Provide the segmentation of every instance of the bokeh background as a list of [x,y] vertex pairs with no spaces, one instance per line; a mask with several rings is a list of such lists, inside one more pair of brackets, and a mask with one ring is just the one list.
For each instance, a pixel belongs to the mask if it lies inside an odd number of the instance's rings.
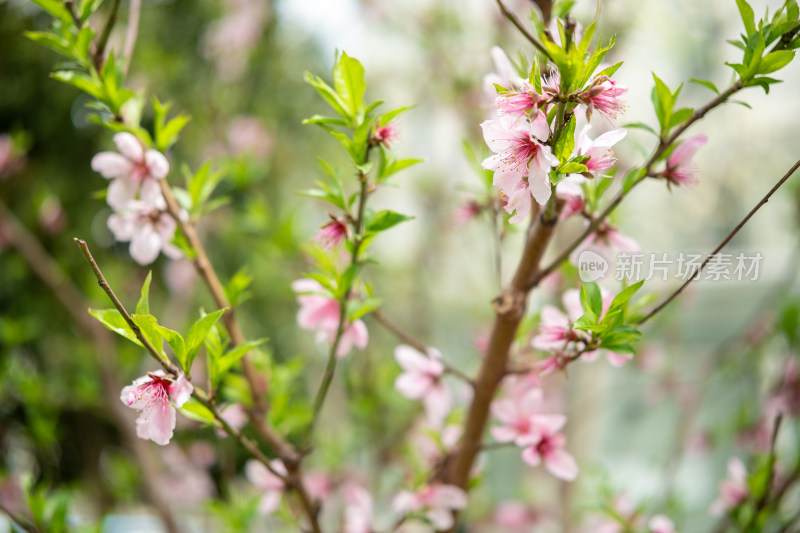
[[[513,57],[532,52],[489,0],[319,0],[303,2],[244,0],[145,0],[129,83],[192,114],[192,120],[170,155],[174,171],[211,161],[229,177],[220,188],[232,201],[201,223],[206,246],[221,277],[252,276],[250,296],[238,313],[249,336],[271,338],[266,355],[277,361],[275,404],[282,410],[281,428],[292,431],[303,425],[306,393],[317,385],[325,350],[295,324],[296,303],[289,284],[311,268],[304,249],[327,215],[323,206],[296,194],[317,179],[316,156],[344,166],[345,159],[325,133],[300,121],[325,109],[301,77],[306,70],[328,76],[337,49],[359,58],[367,70],[368,98],[385,100],[388,107],[416,104],[400,121],[399,155],[426,159],[376,194],[376,203],[417,217],[386,234],[376,246],[370,278],[393,320],[440,350],[456,366],[473,373],[481,362],[476,340],[488,330],[499,285],[492,223],[483,216],[465,225],[454,224],[456,208],[485,193],[481,174],[463,153],[464,141],[484,155],[479,125],[488,115],[481,78],[493,69],[489,49],[499,44]],[[142,352],[113,338],[101,353],[75,317],[106,302],[71,238],[86,238],[123,301],[134,303],[148,269],[139,267],[104,226],[109,210],[97,194],[107,183],[89,168],[92,155],[111,146],[109,133],[88,122],[84,95],[47,77],[59,57],[23,37],[23,31],[46,28],[50,19],[29,1],[0,0],[0,136],[0,151],[13,144],[10,160],[0,176],[0,376],[0,477],[28,476],[70,495],[75,521],[93,522],[105,515],[104,532],[155,531],[152,491],[164,491],[187,531],[246,529],[254,495],[238,473],[244,458],[227,442],[185,420],[174,442],[164,449],[126,437],[115,400],[120,386],[147,369]],[[792,285],[798,266],[798,187],[790,182],[731,244],[731,251],[759,252],[764,256],[758,281],[697,283],[645,331],[641,352],[627,368],[613,370],[604,362],[574,366],[551,386],[570,416],[567,439],[583,470],[578,482],[566,486],[521,465],[515,450],[493,452],[484,462],[485,484],[477,490],[469,514],[488,531],[494,504],[518,499],[544,511],[537,531],[561,531],[550,519],[565,519],[564,531],[575,531],[612,494],[624,493],[650,511],[669,511],[684,532],[706,531],[714,521],[707,511],[731,454],[747,458],[756,446],[749,437],[787,358],[796,357],[798,303]],[[799,69],[792,64],[767,96],[761,89],[746,90],[740,98],[753,108],[728,104],[691,129],[711,138],[696,158],[699,185],[670,191],[655,181],[637,188],[613,220],[647,252],[709,252],[798,157]],[[627,112],[619,122],[656,122],[650,101],[653,71],[672,87],[695,76],[725,87],[739,51],[725,42],[742,31],[734,0],[647,2],[612,0],[604,3],[598,34],[618,36],[608,61],[626,61],[615,77],[629,87]],[[416,408],[393,391],[395,340],[370,322],[370,348],[344,362],[322,422],[316,468],[358,471],[371,480],[376,496],[386,496],[403,477],[397,440],[406,433]],[[188,264],[160,258],[154,265],[153,307],[169,327],[183,328],[198,305],[213,306]],[[616,150],[623,169],[641,162],[654,144],[648,133],[633,129]],[[520,234],[506,237],[500,278],[506,280],[520,250]],[[701,86],[685,84],[680,103],[697,107],[714,95]],[[797,454],[796,425],[787,425],[779,444],[790,460]],[[78,295],[65,307],[37,269]],[[594,17],[596,2],[577,1],[572,16],[585,23]],[[123,41],[128,3],[123,1],[120,22],[110,42],[118,50]],[[159,476],[148,481],[138,465],[146,456]],[[533,313],[554,295],[541,290],[531,305]],[[647,292],[666,292],[675,282],[647,283]],[[511,3],[521,15],[530,9],[528,1]],[[756,1],[756,14],[778,5]],[[46,255],[22,252],[37,242]],[[569,243],[569,228],[555,243]]]

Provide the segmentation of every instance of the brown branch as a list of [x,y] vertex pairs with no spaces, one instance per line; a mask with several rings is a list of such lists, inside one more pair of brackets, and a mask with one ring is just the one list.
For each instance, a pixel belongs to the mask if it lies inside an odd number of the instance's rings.
[[729,242],[745,225],[759,209],[768,202],[770,198],[794,173],[800,166],[800,160],[798,160],[789,170],[734,228],[712,252],[686,281],[660,304],[636,323],[639,325],[644,324],[665,307],[683,291],[702,271],[718,252],[719,253]]
[[[644,177],[633,183],[627,191],[622,190],[615,196],[601,213],[594,218],[583,232],[576,238],[544,268],[539,271],[531,280],[531,287],[536,286],[543,279],[559,267],[581,243],[595,231],[600,225],[616,208],[635,186],[644,181]],[[703,118],[709,112],[718,106],[726,102],[728,98],[743,88],[739,80],[715,97],[704,106],[695,110],[689,119],[675,129],[673,133],[665,140],[661,140],[651,156],[641,168],[645,170],[644,176],[651,174],[652,168],[671,145],[692,125]]]
[[92,59],[95,69],[99,72],[102,68],[104,61],[105,50],[112,30],[116,22],[120,5],[120,0],[114,0],[110,14],[103,29],[100,39],[92,55]]
[[[371,316],[379,323],[401,340],[421,353],[427,355],[428,351],[428,347],[423,343],[401,328],[393,322],[380,310],[371,312]],[[474,380],[461,371],[442,360],[438,360],[443,364],[445,371],[461,379],[470,385],[474,387]]]
[[[245,339],[236,317],[235,311],[230,304],[222,284],[213,267],[205,251],[194,224],[181,216],[181,209],[175,198],[169,185],[165,180],[159,180],[162,193],[167,203],[169,213],[175,220],[195,254],[192,260],[194,267],[207,286],[216,306],[220,308],[229,308],[222,318],[230,337],[232,347],[244,343]],[[287,465],[290,470],[298,461],[300,456],[293,446],[275,431],[266,421],[267,404],[265,400],[267,384],[246,355],[241,360],[254,408],[248,410],[249,421],[260,436],[277,454]]]
[[502,13],[536,49],[540,51],[547,58],[552,61],[552,58],[547,50],[541,42],[532,34],[525,27],[514,14],[509,11],[501,0],[496,0],[498,6]]
[[550,215],[546,210],[535,219],[534,227],[529,231],[522,257],[512,282],[494,302],[496,315],[488,349],[476,381],[474,396],[468,412],[465,428],[460,447],[456,451],[444,476],[444,482],[465,488],[469,479],[469,473],[482,444],[482,438],[489,415],[489,408],[499,385],[506,372],[509,350],[515,338],[517,330],[526,310],[528,291],[527,281],[536,269],[553,234],[563,203],[559,201]]

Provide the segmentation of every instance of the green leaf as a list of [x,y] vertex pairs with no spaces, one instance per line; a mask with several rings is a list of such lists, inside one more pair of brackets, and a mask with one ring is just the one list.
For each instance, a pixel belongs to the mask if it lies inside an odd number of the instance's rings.
[[54,33],[47,31],[49,32],[25,32],[25,37],[50,49],[68,58],[73,59],[74,57],[72,48],[69,42]]
[[191,368],[192,364],[200,348],[203,344],[211,329],[228,308],[223,308],[203,316],[194,323],[190,327],[186,337],[186,368]]
[[248,270],[247,267],[243,267],[238,271],[236,272],[224,288],[226,296],[233,307],[237,306],[250,298],[251,294],[249,288],[253,279]]
[[756,27],[754,13],[752,8],[746,0],[736,0],[737,5],[748,36],[756,32]]
[[782,81],[780,80],[765,76],[761,76],[750,79],[744,86],[761,86],[768,95],[769,92],[769,87],[771,84],[782,83]]
[[584,312],[592,312],[594,315],[599,317],[602,313],[603,309],[602,295],[599,287],[595,282],[582,283],[580,295],[581,303]]
[[777,71],[790,63],[793,59],[795,55],[795,51],[784,50],[772,51],[764,57],[759,65],[757,73],[760,74],[766,74]]
[[136,336],[135,332],[131,328],[124,318],[116,308],[99,310],[89,309],[89,313],[102,323],[106,327],[110,330],[124,337],[142,348],[143,345]]
[[334,88],[341,99],[353,124],[360,124],[363,119],[363,97],[365,92],[366,86],[364,79],[364,68],[358,60],[347,55],[346,52],[342,52],[333,70],[333,78]]
[[719,94],[719,90],[717,88],[712,82],[692,77],[689,81],[696,84],[703,86],[713,91],[714,93]]
[[391,160],[384,165],[379,174],[379,182],[383,181],[392,175],[400,171],[422,162],[422,159],[408,158],[407,159]]
[[191,368],[186,365],[186,351],[185,342],[182,336],[178,332],[157,324],[155,329],[171,348],[187,377],[191,378]]
[[240,344],[228,351],[220,357],[215,358],[211,360],[211,381],[214,386],[218,385],[221,380],[240,359],[250,351],[262,344],[268,341],[267,337]]
[[327,117],[320,115],[315,115],[303,120],[301,124],[329,124],[339,126],[347,126],[348,124],[345,120],[338,118],[331,117]]
[[655,84],[651,97],[654,107],[661,129],[662,136],[666,136],[669,129],[669,125],[671,116],[678,90],[674,96],[667,85],[652,72]]
[[159,151],[164,152],[176,142],[179,134],[191,119],[190,115],[182,113],[168,121],[165,126],[156,131],[156,147]]
[[575,135],[576,119],[574,113],[570,118],[568,122],[562,130],[560,135],[555,144],[554,150],[554,154],[562,163],[566,163],[570,158],[575,147]]
[[383,210],[376,213],[370,217],[366,226],[366,230],[369,232],[380,232],[385,231],[403,222],[414,219],[414,217],[402,214],[389,210]]
[[533,85],[534,89],[537,94],[542,94],[541,73],[538,55],[535,54],[532,64],[532,67],[529,74],[529,82]]
[[48,13],[60,21],[68,27],[74,27],[74,21],[71,14],[62,2],[58,0],[31,0]]
[[365,300],[352,300],[347,303],[347,317],[349,321],[354,321],[379,308],[382,304],[383,300],[379,298],[369,298]]
[[384,126],[390,122],[395,118],[406,111],[413,108],[415,106],[405,106],[389,111],[381,115],[378,120],[378,126]]
[[84,22],[100,7],[104,0],[82,0],[78,12],[81,20]]
[[631,123],[628,123],[621,126],[623,128],[628,128],[641,129],[651,133],[657,136],[660,135],[653,128],[645,123],[641,122],[635,122]]
[[619,308],[623,308],[628,302],[633,295],[640,289],[644,282],[644,279],[627,287],[615,296],[610,305],[609,310]]
[[674,111],[671,116],[668,127],[669,130],[683,123],[689,119],[692,115],[694,111],[692,108],[682,108]]
[[642,179],[643,179],[647,172],[646,168],[632,168],[626,175],[624,179],[622,189],[623,193],[627,193],[632,187]]
[[194,398],[191,398],[181,407],[179,409],[183,415],[192,420],[212,425],[215,425],[215,415],[206,407]]
[[622,354],[626,354],[635,355],[635,351],[633,347],[629,344],[625,344],[606,342],[604,339],[599,346],[600,348],[608,350],[615,353]]
[[587,310],[582,316],[578,318],[573,325],[573,328],[583,330],[592,329],[597,326],[598,318],[593,312]]
[[333,108],[336,113],[345,118],[349,118],[349,114],[341,97],[322,79],[308,72],[304,73],[304,80],[315,88],[322,98]]
[[610,77],[622,66],[623,62],[620,61],[602,70],[595,75],[595,77],[607,76]]
[[157,319],[152,315],[147,314],[143,315],[134,313],[130,316],[133,321],[139,328],[142,334],[155,350],[164,360],[168,360],[163,348],[163,339],[157,328]]
[[139,300],[136,306],[136,313],[142,315],[147,315],[150,313],[149,306],[149,290],[151,282],[152,275],[152,271],[149,271],[141,290],[141,295]]
[[97,99],[102,99],[104,95],[103,87],[99,85],[98,81],[86,74],[76,71],[57,71],[51,74],[52,78],[72,86],[84,92]]

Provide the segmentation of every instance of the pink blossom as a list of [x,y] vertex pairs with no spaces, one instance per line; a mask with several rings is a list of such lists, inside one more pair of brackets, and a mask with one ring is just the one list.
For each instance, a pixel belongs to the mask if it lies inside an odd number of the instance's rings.
[[125,242],[130,241],[129,251],[132,258],[141,265],[146,265],[155,261],[161,251],[173,260],[182,257],[180,250],[170,243],[174,235],[177,225],[173,217],[165,211],[166,203],[159,189],[153,191],[157,196],[150,197],[143,187],[141,200],[130,200],[109,217],[107,225],[117,241]]
[[701,134],[691,137],[676,147],[667,159],[666,168],[661,175],[668,180],[669,183],[676,185],[689,185],[696,184],[697,180],[694,176],[696,170],[691,161],[696,153],[708,140],[707,136]]
[[628,90],[626,86],[618,85],[607,76],[600,76],[594,80],[590,88],[580,94],[579,98],[586,106],[586,117],[589,121],[594,110],[598,111],[606,120],[613,121],[624,111],[626,107],[621,98]]
[[[248,418],[247,412],[243,405],[239,403],[235,403],[227,406],[221,411],[221,417],[229,426],[238,431],[246,425]],[[221,428],[216,428],[216,434],[223,439],[229,435]]]
[[204,502],[215,495],[215,485],[209,474],[203,467],[193,463],[177,445],[173,444],[162,449],[162,456],[164,469],[158,481],[158,485],[164,494],[169,494],[172,503],[185,506],[195,506]]
[[[292,288],[298,294],[297,299],[300,306],[297,316],[298,325],[304,329],[317,332],[317,341],[333,342],[337,334],[340,317],[340,304],[316,281],[304,278],[293,282]],[[346,322],[345,327],[340,339],[336,354],[340,358],[345,357],[355,347],[361,349],[365,348],[369,340],[368,331],[363,321],[358,319],[350,323]]]
[[324,224],[313,240],[319,244],[324,249],[332,249],[338,245],[348,234],[348,227],[347,222],[344,218],[331,216],[329,221]]
[[619,233],[615,227],[604,221],[600,224],[598,228],[583,241],[573,252],[570,256],[570,262],[577,266],[580,253],[588,249],[593,251],[599,254],[608,260],[612,258],[618,252],[635,253],[639,252],[640,248],[637,242],[633,239]]
[[512,89],[501,94],[496,98],[495,103],[499,116],[508,115],[519,116],[532,113],[541,106],[545,105],[549,101],[549,97],[537,93],[532,85],[527,82],[523,82],[518,90]]
[[499,526],[504,527],[503,531],[529,531],[537,522],[535,513],[527,506],[520,502],[514,501],[505,501],[497,505],[493,514],[494,523]]
[[388,149],[391,149],[391,145],[399,136],[396,122],[390,122],[387,124],[377,126],[370,139],[370,144],[375,145],[381,145]]
[[676,531],[673,523],[670,519],[663,515],[657,515],[652,517],[648,523],[648,526],[650,533],[676,533]]
[[120,399],[129,407],[139,412],[136,422],[137,436],[143,439],[149,439],[163,446],[168,444],[172,437],[176,423],[176,407],[181,407],[190,397],[194,388],[182,373],[176,378],[168,377],[164,370],[157,370],[133,381],[132,385],[127,386],[122,389]]
[[533,367],[535,372],[537,372],[539,376],[546,377],[554,372],[558,372],[566,368],[569,362],[569,358],[564,354],[560,353],[556,353],[551,356],[536,362]]
[[330,474],[322,470],[309,470],[304,473],[303,479],[305,489],[312,498],[322,501],[326,500],[329,497],[333,490],[333,481]]
[[593,140],[589,136],[589,131],[592,126],[586,125],[580,132],[576,141],[576,147],[577,155],[586,156],[591,157],[585,164],[590,172],[596,172],[609,169],[615,165],[617,161],[611,148],[626,136],[626,130],[621,128],[609,131],[602,134]]
[[156,150],[152,149],[145,150],[141,142],[133,134],[126,132],[116,133],[113,139],[118,148],[118,152],[101,152],[95,155],[91,162],[91,168],[106,178],[113,180],[109,186],[107,197],[108,204],[117,211],[123,209],[140,194],[151,199],[160,195],[160,188],[157,181],[164,178],[169,172],[169,164],[165,156]]
[[425,408],[428,418],[433,425],[440,427],[450,410],[451,406],[451,399],[449,391],[441,379],[444,373],[445,367],[441,360],[441,353],[434,348],[429,348],[426,355],[407,345],[400,345],[395,348],[394,354],[397,361],[405,371],[396,378],[395,388],[403,395],[411,399],[421,399]]
[[453,222],[456,227],[462,227],[464,226],[473,219],[478,217],[485,208],[485,206],[474,200],[470,200],[459,206],[455,211],[453,215]]
[[233,153],[238,156],[243,155],[249,155],[257,158],[262,159],[268,156],[273,142],[272,137],[261,121],[256,118],[248,116],[237,116],[230,123],[227,133],[227,137],[228,143]]
[[528,187],[533,198],[543,206],[551,195],[549,172],[552,167],[558,166],[559,161],[552,153],[549,146],[542,145],[550,136],[549,126],[544,113],[540,110],[532,121],[526,116],[516,118],[504,116],[498,119],[485,121],[481,125],[486,143],[495,154],[485,159],[482,163],[483,168],[494,171],[493,184],[509,197],[513,196],[525,178]]
[[560,216],[562,220],[581,213],[586,209],[586,202],[582,196],[570,195],[564,195],[565,203]]
[[574,458],[565,450],[566,438],[558,432],[566,423],[566,417],[562,415],[537,415],[535,422],[536,432],[525,439],[524,445],[526,446],[522,453],[522,459],[531,466],[537,466],[542,462],[551,474],[566,481],[573,481],[578,476],[578,467]]
[[373,502],[371,496],[365,488],[356,483],[351,481],[344,484],[341,489],[342,497],[344,504],[344,516],[343,533],[372,533],[371,523],[373,518]]
[[458,425],[448,425],[443,428],[434,427],[429,425],[424,425],[417,428],[411,437],[414,448],[425,463],[431,468],[437,466],[457,445],[462,435],[462,427]]
[[747,500],[750,492],[747,482],[747,473],[744,465],[738,458],[734,457],[729,460],[727,467],[728,473],[728,478],[722,481],[719,485],[719,493],[718,497],[712,504],[710,510],[713,515],[720,516],[724,514],[728,511],[737,507]]
[[245,474],[248,479],[262,495],[258,510],[261,514],[266,515],[271,514],[278,509],[285,487],[284,478],[289,475],[285,466],[281,460],[277,459],[271,460],[269,469],[262,463],[253,459],[249,459],[245,465]]
[[537,416],[542,413],[543,391],[539,388],[531,388],[522,398],[511,397],[495,400],[491,406],[492,413],[503,425],[491,427],[491,434],[496,441],[501,443],[512,442],[519,446],[523,446],[538,435]]
[[452,485],[436,484],[423,486],[415,492],[403,491],[396,496],[393,502],[393,509],[398,513],[413,513],[426,510],[425,515],[437,530],[447,530],[454,525],[453,511],[465,508],[467,503],[467,494],[460,488]]

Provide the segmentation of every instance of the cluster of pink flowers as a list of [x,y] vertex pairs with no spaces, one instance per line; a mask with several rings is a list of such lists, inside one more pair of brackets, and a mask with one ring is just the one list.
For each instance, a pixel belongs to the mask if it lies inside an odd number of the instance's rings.
[[[292,288],[298,294],[297,299],[300,306],[297,316],[298,325],[304,329],[317,332],[317,341],[333,343],[337,336],[341,311],[340,303],[322,285],[311,279],[305,278],[293,282]],[[351,322],[346,320],[337,349],[336,356],[340,358],[345,357],[355,347],[362,349],[366,347],[369,339],[367,327],[362,320],[358,319]]]
[[711,505],[710,510],[713,515],[720,516],[744,503],[750,495],[750,491],[747,481],[747,471],[742,461],[735,457],[729,460],[727,467],[728,477],[719,484],[719,492],[718,497]]
[[595,518],[589,521],[584,532],[589,533],[624,533],[630,531],[641,531],[645,533],[678,533],[673,522],[664,515],[658,514],[651,516],[648,521],[625,495],[619,495],[614,498],[611,507],[614,517]]
[[[555,353],[551,357],[537,364],[537,368],[541,375],[546,375],[555,370],[563,368],[565,354],[569,354],[583,352],[580,357],[584,361],[594,361],[599,357],[601,350],[594,350],[584,351],[591,339],[587,333],[573,328],[572,324],[584,314],[580,301],[580,292],[576,289],[570,289],[563,294],[562,301],[566,314],[554,306],[546,305],[542,308],[538,334],[532,339],[531,344],[534,349]],[[605,350],[608,361],[612,366],[620,367],[632,358],[631,354],[619,354]],[[613,298],[605,289],[600,289],[603,297],[603,314],[598,318],[602,319],[609,307]]]
[[507,396],[494,401],[491,407],[492,413],[501,424],[493,427],[490,432],[496,441],[502,443],[512,443],[522,448],[522,459],[531,466],[537,466],[542,463],[551,474],[563,480],[572,481],[578,476],[578,466],[574,458],[565,450],[566,440],[563,434],[559,433],[567,421],[564,415],[546,413],[547,407],[544,402],[544,394],[542,389],[536,385],[536,379],[525,379],[513,378],[511,384],[506,386]]
[[413,492],[403,491],[396,496],[393,502],[394,512],[403,513],[412,513],[423,512],[425,516],[437,530],[447,530],[454,525],[453,511],[464,509],[467,504],[467,494],[460,488],[452,485],[440,484],[435,484],[424,486]]
[[145,149],[140,140],[130,133],[122,132],[113,136],[118,152],[101,152],[94,156],[91,163],[92,169],[111,181],[107,194],[107,202],[114,212],[108,219],[108,226],[117,241],[130,242],[130,254],[133,259],[143,265],[151,264],[162,251],[169,257],[176,259],[181,256],[180,251],[170,243],[175,233],[176,221],[166,212],[167,206],[158,182],[166,177],[169,171],[169,163],[164,155],[153,149]]
[[168,444],[172,437],[176,423],[176,407],[181,407],[191,396],[194,389],[191,383],[181,374],[175,378],[169,376],[162,370],[157,370],[135,380],[132,384],[122,389],[120,399],[127,406],[138,411],[139,415],[136,421],[136,427],[137,435],[143,439],[149,439],[163,446]]
[[395,382],[395,388],[402,394],[408,398],[422,401],[429,421],[436,427],[441,427],[451,408],[451,398],[449,390],[441,380],[445,371],[445,367],[441,360],[441,354],[436,348],[429,348],[426,355],[407,345],[398,345],[395,350],[395,358],[404,371],[398,377]]

